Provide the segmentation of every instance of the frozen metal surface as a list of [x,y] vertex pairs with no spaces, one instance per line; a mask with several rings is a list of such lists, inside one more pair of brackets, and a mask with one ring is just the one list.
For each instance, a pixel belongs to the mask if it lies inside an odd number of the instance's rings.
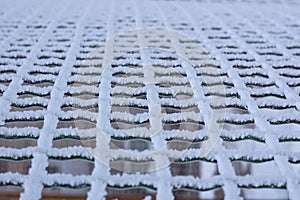
[[[162,199],[185,198],[286,198],[297,199],[300,195],[300,112],[300,5],[294,1],[183,1],[67,1],[5,1],[0,2],[0,171],[1,193],[9,193],[10,189],[5,190],[9,185],[20,187],[20,199],[39,199],[50,193],[46,188],[74,188],[61,194],[83,195],[86,199],[96,199],[136,195],[140,197]],[[142,191],[129,192],[142,187]]]

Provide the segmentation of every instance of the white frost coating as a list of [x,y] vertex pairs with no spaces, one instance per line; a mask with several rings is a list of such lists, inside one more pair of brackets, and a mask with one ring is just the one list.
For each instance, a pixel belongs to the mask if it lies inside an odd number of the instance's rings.
[[[106,156],[110,153],[108,152],[109,146],[109,141],[110,139],[106,131],[110,125],[111,124],[105,124],[110,121],[109,118],[110,109],[111,107],[108,101],[109,97],[109,91],[105,91],[104,89],[111,89],[107,82],[105,78],[103,79],[109,71],[103,70],[110,65],[109,61],[112,60],[111,57],[112,46],[107,41],[105,44],[105,54],[103,57],[102,65],[102,69],[103,69],[101,82],[99,88],[99,96],[97,100],[99,111],[97,118],[97,126],[98,132],[96,136],[96,146],[94,154],[96,159],[95,160],[95,166],[93,171],[92,176],[100,178],[92,181],[91,184],[91,189],[88,193],[87,199],[91,200],[96,199],[104,199],[107,193],[106,190],[106,186],[109,179],[110,172],[109,171],[109,161]],[[106,39],[110,37],[113,33],[112,24],[112,15],[114,11],[115,2],[113,1],[108,4],[108,11],[106,17],[107,21],[106,34]]]
[[[270,149],[275,152],[280,151],[280,147],[278,144],[278,139],[273,136],[272,132],[270,132],[269,128],[271,129],[271,125],[261,118],[261,114],[259,113],[259,109],[255,108],[254,103],[252,99],[248,99],[250,106],[249,110],[251,110],[254,115],[255,120],[257,125],[265,132],[266,143],[268,144]],[[276,155],[275,158],[276,163],[278,166],[282,175],[287,177],[287,188],[290,192],[290,198],[295,199],[300,195],[299,185],[292,181],[293,173],[287,173],[291,170],[288,164],[288,158]],[[299,100],[299,96],[297,97],[291,90],[286,83],[282,81],[272,66],[269,65],[264,62],[262,66],[267,73],[269,77],[274,78],[277,86],[284,92],[286,98],[293,102],[297,99]],[[263,62],[263,58],[256,53],[252,48],[248,48],[248,50],[253,56],[256,60]],[[263,37],[268,38],[268,40],[272,40],[270,36],[267,32],[260,31],[259,29],[254,27]],[[278,45],[278,41],[273,41],[276,45],[280,47],[283,51],[285,48]],[[247,20],[244,22],[249,23],[249,27],[253,27],[252,23]],[[291,55],[284,50],[283,55],[289,56]],[[235,34],[233,37],[237,37]],[[243,45],[242,41],[240,45]],[[298,109],[299,112],[299,108]]]
[[[235,184],[231,181],[229,180],[225,182],[224,183],[223,187],[225,194],[225,198],[228,199],[239,199],[240,197],[239,190]],[[222,154],[224,155],[219,156],[217,162],[218,160],[218,164],[220,172],[226,176],[228,172],[227,171],[231,172],[229,176],[227,176],[228,178],[231,174],[232,177],[235,177],[235,175],[233,171],[231,163],[230,163],[228,158],[226,158],[226,155]],[[191,17],[191,13],[187,13],[186,11],[186,14],[188,18],[195,27],[197,27],[197,26],[194,21]],[[222,147],[218,142],[217,150],[222,152]],[[196,30],[198,34],[196,35],[203,40],[205,40],[201,34]],[[186,10],[180,9],[184,11]]]
[[[61,101],[63,98],[64,90],[67,86],[67,82],[68,78],[71,74],[72,63],[76,60],[76,56],[74,54],[78,51],[80,38],[83,33],[83,29],[84,17],[83,15],[78,23],[76,32],[73,41],[72,45],[69,50],[69,53],[65,60],[61,70],[56,78],[53,89],[50,95],[52,97],[48,105],[47,110],[50,111],[44,118],[45,123],[41,132],[40,136],[38,140],[38,146],[43,149],[51,148],[52,144],[53,134],[53,130],[55,130],[58,122],[58,118],[57,114],[60,110]],[[47,160],[48,156],[44,154],[38,153],[37,152],[33,154],[32,164],[29,173],[29,177],[24,183],[25,192],[21,194],[20,199],[36,199],[41,198],[41,193],[43,186],[38,177],[43,176],[47,174],[46,168],[48,164]],[[49,32],[56,24],[52,23],[48,28]],[[62,14],[63,14],[65,10],[61,10]]]
[[[12,6],[9,1],[0,1],[0,92],[1,117],[0,137],[14,141],[23,137],[38,139],[38,146],[20,148],[0,147],[0,157],[4,160],[33,158],[29,175],[8,172],[0,174],[0,184],[21,184],[25,191],[20,198],[27,199],[39,199],[44,186],[65,185],[77,187],[83,184],[92,185],[87,197],[91,200],[105,198],[107,185],[137,187],[142,184],[156,188],[157,199],[166,199],[178,198],[172,189],[188,187],[197,190],[208,190],[221,186],[227,199],[239,199],[240,187],[287,187],[288,198],[297,199],[299,195],[299,179],[296,169],[300,159],[298,146],[300,117],[299,42],[299,5],[281,1],[277,4],[268,2],[261,4],[255,1],[230,3],[224,0],[220,3],[211,3],[207,1],[155,2],[149,1],[141,3],[117,1],[113,4],[96,1],[92,10],[82,17],[82,11],[88,3],[80,0],[54,4],[50,1],[39,3],[32,0]],[[111,175],[108,161],[145,161],[155,159],[158,165],[164,165],[172,160],[183,162],[183,166],[188,165],[191,160],[197,160],[205,173],[204,162],[215,162],[220,174],[205,178],[189,175],[170,174],[172,168],[168,167],[153,173],[127,173]],[[190,148],[185,152],[169,148],[166,141],[192,141],[196,139],[208,141],[209,113],[215,110],[225,111],[227,115],[217,117],[216,121],[226,123],[214,151],[208,155],[201,155],[201,148]],[[93,160],[92,151],[99,152],[103,162],[96,161],[92,174],[77,176],[69,174],[47,174],[48,159],[72,159],[76,157]],[[154,39],[139,38],[135,35],[122,38],[114,44],[96,47],[115,33],[137,28],[142,27],[167,27],[197,39],[197,43],[191,40],[170,42],[166,36],[149,35]],[[118,149],[109,148],[110,137],[128,137],[127,133],[111,128],[110,120],[125,123],[150,123],[151,129],[135,126],[129,130],[130,136],[146,138],[152,145],[144,150]],[[82,140],[97,139],[97,149],[80,146],[57,148],[52,147],[52,139],[78,138],[78,134]],[[166,123],[175,124],[179,121],[201,121],[201,129],[196,131],[180,130],[161,130]],[[68,121],[73,118],[83,119],[98,126],[84,130],[67,126],[58,127],[58,121]],[[252,173],[262,160],[266,164],[271,161],[276,165],[280,173],[258,176]],[[244,165],[254,160],[250,175],[237,175],[232,166],[236,159]],[[142,53],[138,50],[127,56],[125,51],[149,45],[165,47],[167,52],[154,51]],[[147,114],[114,111],[110,112],[112,107],[123,107],[135,105],[141,109],[149,110]],[[154,82],[172,86],[168,89],[152,84],[137,89],[129,86],[146,82]],[[182,51],[197,64],[192,66],[174,56]],[[203,46],[213,60],[201,57],[201,52],[196,52],[197,45]],[[263,147],[249,150],[243,145],[247,139]],[[102,73],[107,76],[99,96],[98,81]],[[228,88],[222,92],[217,89],[222,80]],[[114,50],[119,57],[108,64]],[[66,11],[56,18],[57,12],[62,6]],[[96,49],[101,53],[99,58],[90,53]],[[214,96],[225,101],[209,101]],[[147,63],[162,67],[148,68]],[[230,144],[237,145],[234,149],[226,148]],[[170,109],[170,113],[155,112]],[[99,126],[105,134],[99,136]],[[110,70],[104,72],[106,66],[112,66]],[[34,122],[43,122],[43,128]],[[97,105],[100,112],[94,112]],[[196,107],[198,112],[190,111]],[[122,77],[122,73],[131,75]]]
[[[252,98],[249,98],[249,94],[248,94],[246,89],[244,85],[239,84],[240,82],[241,81],[237,81],[238,77],[234,72],[229,70],[229,74],[232,75],[233,79],[232,77],[233,81],[235,78],[236,82],[236,86],[241,86],[241,88],[245,88],[240,92],[241,96],[248,105],[248,109],[252,112],[256,123],[260,128],[262,130],[266,133],[265,134],[269,133],[272,134],[271,132],[266,132],[266,128],[270,126],[265,120],[261,119],[261,115],[257,112],[260,111],[255,105],[255,103]],[[267,143],[270,144],[268,145],[273,144],[278,142],[273,139],[269,140],[269,135],[266,135]],[[292,190],[291,194],[295,195],[297,193],[295,189],[293,188],[296,186],[292,185],[291,190]],[[284,166],[280,166],[281,171],[290,171],[288,170],[285,164],[285,168]],[[231,31],[229,32],[232,34],[230,35],[235,36],[235,34]],[[270,77],[274,77],[275,76],[269,75]],[[275,150],[274,147],[270,147],[274,150]],[[224,60],[224,63],[227,62],[229,62]],[[224,65],[229,67],[229,66],[224,64]],[[269,69],[272,67],[268,67]],[[275,148],[279,148],[278,146]],[[280,161],[277,162],[281,163]],[[219,20],[221,19],[219,18],[218,18]]]
[[[17,71],[17,75],[13,77],[11,82],[9,86],[5,91],[0,99],[0,105],[2,106],[0,120],[0,125],[3,125],[5,117],[8,113],[10,109],[10,101],[13,101],[17,96],[17,88],[22,84],[23,80],[22,81],[22,76],[26,75],[31,68],[32,70],[33,61],[34,57],[40,50],[39,48],[44,44],[46,43],[47,37],[47,32],[46,32],[39,42],[35,44],[28,57],[28,59],[26,59],[25,63],[22,63],[22,64]],[[6,46],[10,46],[9,45],[10,40],[13,40],[16,35],[14,34],[20,34],[18,33],[13,33],[6,43],[0,45],[3,47],[5,47],[1,49],[4,50]],[[23,27],[22,25],[19,29],[16,29],[21,32],[26,27],[26,23],[23,23]],[[35,18],[38,13],[34,13],[37,14],[29,17]],[[47,30],[50,31],[49,27]],[[47,6],[47,3],[46,5],[43,6]]]

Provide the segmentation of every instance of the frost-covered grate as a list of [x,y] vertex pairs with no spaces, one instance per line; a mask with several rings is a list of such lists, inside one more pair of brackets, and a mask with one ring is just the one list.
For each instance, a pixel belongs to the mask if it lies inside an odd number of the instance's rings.
[[[300,196],[299,162],[300,120],[300,39],[299,4],[294,1],[114,1],[105,3],[100,1],[62,1],[56,4],[52,1],[0,2],[0,136],[0,183],[0,198],[12,197],[21,193],[20,199],[63,198],[74,199],[78,197],[92,199],[125,197],[166,199],[179,198],[224,198],[228,199],[249,198],[296,198]],[[210,147],[211,142],[214,146],[203,154],[203,148]]]

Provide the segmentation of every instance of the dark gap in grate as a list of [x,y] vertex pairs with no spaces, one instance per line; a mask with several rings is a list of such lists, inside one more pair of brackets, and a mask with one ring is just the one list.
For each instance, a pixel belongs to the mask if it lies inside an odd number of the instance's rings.
[[63,174],[82,175],[89,175],[91,174],[94,167],[94,166],[93,162],[87,160],[79,159],[61,160],[57,160],[49,159],[49,163],[47,168],[47,172],[50,174],[58,174],[56,173]]
[[78,139],[69,139],[65,138],[63,139],[59,139],[53,140],[52,145],[53,148],[62,148],[71,147],[80,146],[91,147],[95,147],[95,139],[81,140],[80,138]]
[[76,92],[69,93],[71,92],[66,92],[65,95],[66,97],[77,98],[83,100],[88,100],[97,99],[99,95],[100,94],[89,91],[86,91],[82,92],[74,93]]
[[148,120],[141,122],[126,121],[117,119],[112,119],[111,118],[110,123],[113,129],[129,130],[134,128],[138,128],[142,127],[146,128],[150,128],[150,124],[149,120]]
[[180,107],[169,105],[164,105],[160,108],[162,108],[162,113],[170,114],[175,113],[180,113],[189,112],[193,112],[191,111],[198,113],[200,112],[197,106],[196,105],[192,105],[188,107]]
[[258,68],[262,68],[262,66],[258,65],[248,65],[250,66],[246,65],[239,65],[235,64],[234,66],[233,64],[233,68],[240,69],[245,69]]
[[40,80],[31,80],[25,79],[24,82],[23,86],[24,85],[31,85],[31,84],[39,86],[37,85],[46,85],[50,86],[54,85],[55,80],[48,79]]
[[39,56],[38,59],[42,60],[46,60],[54,58],[57,59],[61,60],[65,60],[66,57],[64,56],[51,56],[41,55],[43,56]]
[[235,61],[241,61],[250,62],[254,62],[257,60],[253,59],[241,58],[227,58],[227,60],[232,62]]
[[76,57],[76,60],[79,61],[86,61],[91,60],[91,61],[95,60],[96,61],[97,60],[102,61],[103,57],[97,56],[99,57],[93,56],[95,57]]
[[251,119],[228,119],[224,118],[226,119],[221,119],[217,120],[218,123],[222,123],[234,125],[243,125],[241,126],[246,125],[253,124],[254,126],[254,119],[249,118]]
[[[73,88],[84,86],[87,84],[83,84],[79,82],[68,82],[68,86],[72,88],[75,87]],[[98,82],[97,84],[89,84],[89,86],[98,86]],[[86,92],[90,92],[88,91],[83,91]]]
[[293,46],[286,46],[287,49],[300,49],[300,46],[296,45],[291,45]]
[[237,93],[229,93],[223,94],[215,92],[211,92],[209,91],[205,93],[205,96],[210,96],[225,97],[236,98],[240,98],[240,95]]
[[168,68],[172,68],[183,67],[179,64],[175,65],[172,63],[170,63],[170,65],[155,64],[154,64],[151,66],[164,69]]
[[227,105],[225,109],[224,107],[224,112],[227,114],[233,113],[234,114],[248,115],[251,113],[244,107],[229,107]]
[[183,73],[175,72],[168,72],[164,73],[160,72],[155,72],[155,76],[158,77],[167,77],[178,78],[182,78],[187,77],[187,75]]
[[266,44],[266,42],[265,41],[251,40],[246,40],[245,42],[249,44],[253,44],[251,45],[256,44]]
[[210,178],[214,176],[220,175],[216,163],[208,162],[200,160],[199,161],[183,162],[175,162],[170,164],[170,168],[172,176],[192,176],[205,179],[206,178]]
[[212,68],[215,69],[213,68],[220,69],[221,69],[221,66],[215,64],[207,63],[205,64],[203,64],[194,66],[194,68],[198,69],[203,68]]
[[142,92],[144,93],[135,93],[128,97],[133,97],[137,99],[142,99],[146,100],[147,99],[147,95],[146,92]]
[[175,98],[179,100],[191,99],[195,96],[193,95],[195,94],[186,92],[181,92],[176,94],[175,93]]
[[270,109],[279,110],[292,109],[296,109],[296,106],[294,105],[274,105],[276,104],[272,105],[270,105],[264,104],[266,105],[258,105],[258,108],[265,109]]
[[232,103],[233,104],[219,105],[210,105],[212,109],[228,109],[233,108],[240,109],[242,113],[243,112],[247,111],[247,108],[243,105]]
[[252,72],[254,73],[245,74],[239,73],[239,76],[243,78],[244,77],[256,77],[269,78],[268,75],[262,73],[256,72]]
[[300,120],[298,119],[290,119],[274,120],[270,119],[268,120],[270,124],[274,125],[278,125],[291,124],[300,124]]
[[159,98],[162,99],[172,99],[175,97],[171,94],[163,93],[159,93]]
[[250,88],[263,88],[275,86],[277,87],[276,83],[270,82],[272,83],[267,83],[253,82],[247,82],[245,85]]
[[0,189],[0,199],[10,200],[14,200],[19,199],[20,195],[20,193],[24,192],[24,189],[20,187],[16,186],[9,186],[11,185],[3,186],[1,184]]
[[51,72],[47,71],[49,72],[36,71],[32,71],[28,74],[33,76],[44,75],[54,75],[56,76],[60,73],[58,72]]
[[246,55],[247,53],[248,52],[242,51],[234,52],[226,51],[221,52],[224,54],[233,55]]
[[112,68],[125,67],[136,69],[136,68],[140,68],[144,67],[138,64],[128,63],[124,63],[122,64],[112,64],[111,66]]
[[35,127],[40,129],[42,128],[44,124],[44,120],[42,119],[37,120],[37,119],[32,120],[31,119],[30,124],[28,119],[23,119],[25,120],[6,120],[4,125],[3,126],[3,127],[12,128],[18,128]]
[[16,70],[12,69],[0,69],[0,73],[3,74],[16,74],[17,73]]
[[208,36],[208,39],[219,39],[224,40],[231,39],[231,37],[229,36]]
[[163,56],[152,56],[151,59],[165,60],[170,61],[174,61],[178,59],[175,57],[167,56],[161,57]]
[[245,199],[265,199],[269,197],[276,197],[276,199],[288,199],[288,191],[284,189],[278,189],[270,187],[271,188],[241,188],[241,196]]
[[290,78],[294,78],[292,79],[296,78],[300,78],[300,73],[298,74],[291,74],[283,73],[279,73],[280,76]]
[[260,52],[258,54],[263,56],[267,55],[265,56],[283,56],[283,54],[274,52],[262,52],[264,53]]
[[0,173],[11,172],[13,173],[28,174],[28,171],[31,165],[31,160],[13,161],[9,160],[5,160],[1,158],[0,159]]
[[233,45],[224,45],[220,46],[217,46],[218,49],[226,48],[233,49],[238,49],[238,47]]
[[[152,190],[152,188],[154,186],[143,186],[143,185],[139,187],[137,186],[132,186],[128,188],[120,188],[116,186],[108,186],[106,189],[107,193],[107,198],[108,200],[119,199],[125,199],[138,200],[143,199],[147,196],[151,196],[151,199],[155,199],[155,191]],[[147,189],[150,188],[151,188],[151,189]]]
[[96,126],[96,122],[90,120],[90,119],[77,118],[75,119],[63,119],[65,120],[59,119],[59,121],[56,128],[58,129],[65,128],[73,128],[84,129],[88,129],[95,128]]
[[122,83],[112,82],[111,85],[112,89],[113,88],[117,86],[121,86],[128,87],[137,88],[142,87],[145,85],[142,83],[136,83],[138,82],[130,83]]
[[52,86],[54,85],[54,81],[52,80],[39,80],[35,81],[31,80],[24,80],[23,84],[21,85],[25,85],[25,86],[27,85],[29,86],[42,87],[40,88]]
[[229,121],[225,123],[225,121],[224,120],[220,120],[219,122],[218,120],[218,123],[223,124],[223,129],[228,130],[235,130],[243,128],[244,129],[255,129],[256,127],[256,125],[251,121],[247,123],[246,121],[246,123],[242,122],[243,123],[239,122],[231,122]]
[[136,72],[138,73],[132,73],[134,72],[127,73],[119,71],[120,72],[116,72],[111,75],[117,77],[123,78],[121,77],[128,77],[132,78],[137,77],[143,77],[145,76],[141,73]]
[[15,104],[12,104],[11,107],[10,112],[15,112],[30,111],[45,110],[46,106],[42,105],[31,105],[33,104],[24,106],[19,106]]
[[50,98],[50,90],[48,93],[48,91],[42,94],[38,93],[39,92],[29,91],[25,91],[23,92],[24,91],[16,93],[18,94],[18,99],[28,99],[33,98],[38,96],[39,97],[45,98],[45,99],[49,100]]
[[16,136],[13,137],[15,137],[14,139],[8,138],[10,139],[0,138],[0,146],[2,147],[9,148],[13,148],[20,149],[24,148],[37,146],[37,140],[33,139],[28,139],[26,138],[24,139],[20,137]]
[[255,177],[260,178],[258,177],[272,176],[275,174],[280,174],[280,171],[275,161],[273,160],[264,161],[263,159],[260,161],[256,160],[250,161],[252,160],[248,158],[248,161],[232,161],[232,166],[234,167],[235,173],[236,175],[240,176],[244,176],[251,175]]
[[5,86],[9,86],[9,85],[11,82],[11,80],[0,80],[0,84]]
[[148,113],[148,107],[144,107],[137,105],[131,104],[129,105],[112,105],[111,109],[111,113],[116,112],[129,112],[129,113],[134,115],[135,114]]
[[101,72],[89,72],[78,70],[75,72],[71,72],[71,76],[79,75],[80,76],[84,76],[97,77],[101,77],[102,73],[101,75]]
[[152,143],[150,141],[142,139],[136,138],[138,139],[124,140],[117,140],[113,139],[111,140],[109,145],[111,149],[117,149],[132,150],[143,151],[149,149],[152,145]]
[[227,73],[220,72],[216,74],[209,73],[205,72],[199,72],[198,71],[197,76],[201,76],[214,77],[222,77],[223,76],[228,77]]
[[87,194],[90,189],[89,185],[84,188],[72,188],[67,186],[65,187],[53,186],[51,187],[44,187],[42,193],[42,199],[45,200],[63,199],[64,200],[85,200],[87,196]]
[[154,84],[159,87],[165,88],[169,88],[173,86],[183,86],[191,88],[189,87],[191,87],[189,82],[183,83],[179,83],[168,81],[162,81],[159,83]]
[[31,86],[39,88],[44,88],[49,87],[54,85],[54,83],[48,81],[44,81],[35,83],[27,82],[28,81],[24,82],[23,81],[22,86]]
[[217,200],[224,199],[224,192],[222,188],[220,186],[216,185],[214,188],[208,189],[204,189],[200,190],[200,191],[190,187],[183,188],[173,189],[173,193],[175,197],[175,199],[188,199],[186,200],[193,199],[213,199]]
[[192,131],[201,130],[205,127],[202,127],[205,125],[204,122],[198,121],[189,120],[185,121],[179,120],[177,121],[163,121],[163,130],[185,130]]
[[[264,149],[266,148],[266,144],[263,137],[261,135],[260,137],[262,138],[255,138],[253,135],[252,139],[249,135],[244,136],[244,137],[239,139],[234,141],[235,140],[223,140],[222,144],[224,145],[225,149],[232,150],[237,150],[243,152],[248,150],[249,149]],[[250,129],[249,131],[251,131]]]
[[87,81],[86,79],[84,80],[80,80],[68,81],[67,84],[70,85],[78,85],[89,86],[94,85],[96,85],[94,86],[99,85],[99,80],[97,81]]
[[35,63],[34,66],[43,66],[53,68],[60,67],[63,65],[61,63],[49,62],[50,63],[40,64]]
[[250,94],[251,97],[256,98],[272,97],[274,97],[282,99],[286,99],[285,95],[283,94],[268,93],[263,93],[265,94]]
[[234,85],[234,84],[230,82],[222,81],[223,82],[217,81],[219,82],[209,82],[211,83],[203,82],[202,81],[201,86],[208,86],[206,87],[213,86],[220,86],[221,85],[222,86],[223,85],[230,88],[235,86]]

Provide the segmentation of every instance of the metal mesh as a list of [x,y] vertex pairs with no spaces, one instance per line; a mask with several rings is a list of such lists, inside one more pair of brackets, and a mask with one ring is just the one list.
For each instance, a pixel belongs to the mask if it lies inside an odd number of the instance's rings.
[[[51,1],[38,2],[34,1],[18,2],[0,1],[0,106],[0,158],[0,192],[3,198],[12,198],[20,193],[20,199],[77,198],[97,199],[104,198],[152,198],[162,199],[185,198],[224,198],[228,199],[251,198],[288,198],[297,199],[300,195],[299,162],[300,56],[300,39],[299,4],[292,1],[140,1],[87,2],[78,0],[55,3]],[[141,37],[137,34],[120,35],[113,43],[105,43],[106,39],[120,33],[138,28],[150,27],[164,28],[190,36],[191,40],[177,40],[149,32]],[[222,129],[214,147],[210,153],[202,156],[201,147],[212,138],[207,132],[210,123],[222,125]],[[152,61],[156,84],[148,89],[142,85],[148,75],[143,64],[145,60]],[[148,173],[143,162],[156,163],[157,155],[152,153],[161,149],[158,157],[170,164]],[[162,51],[128,51],[128,49],[143,47],[142,43]],[[215,110],[226,114],[211,122],[207,115]],[[155,137],[149,136],[148,131],[154,124],[162,129]],[[192,61],[192,65],[174,55],[182,52]],[[99,149],[105,156],[98,160],[90,153]],[[151,115],[151,110],[158,108],[161,116]],[[105,131],[106,139],[98,135],[99,128]],[[202,52],[195,51],[197,44],[204,48]],[[132,129],[126,136],[120,130]],[[215,89],[220,85],[226,88],[221,91]],[[213,97],[225,101],[210,101]],[[106,62],[108,57],[112,59],[112,63]]]

